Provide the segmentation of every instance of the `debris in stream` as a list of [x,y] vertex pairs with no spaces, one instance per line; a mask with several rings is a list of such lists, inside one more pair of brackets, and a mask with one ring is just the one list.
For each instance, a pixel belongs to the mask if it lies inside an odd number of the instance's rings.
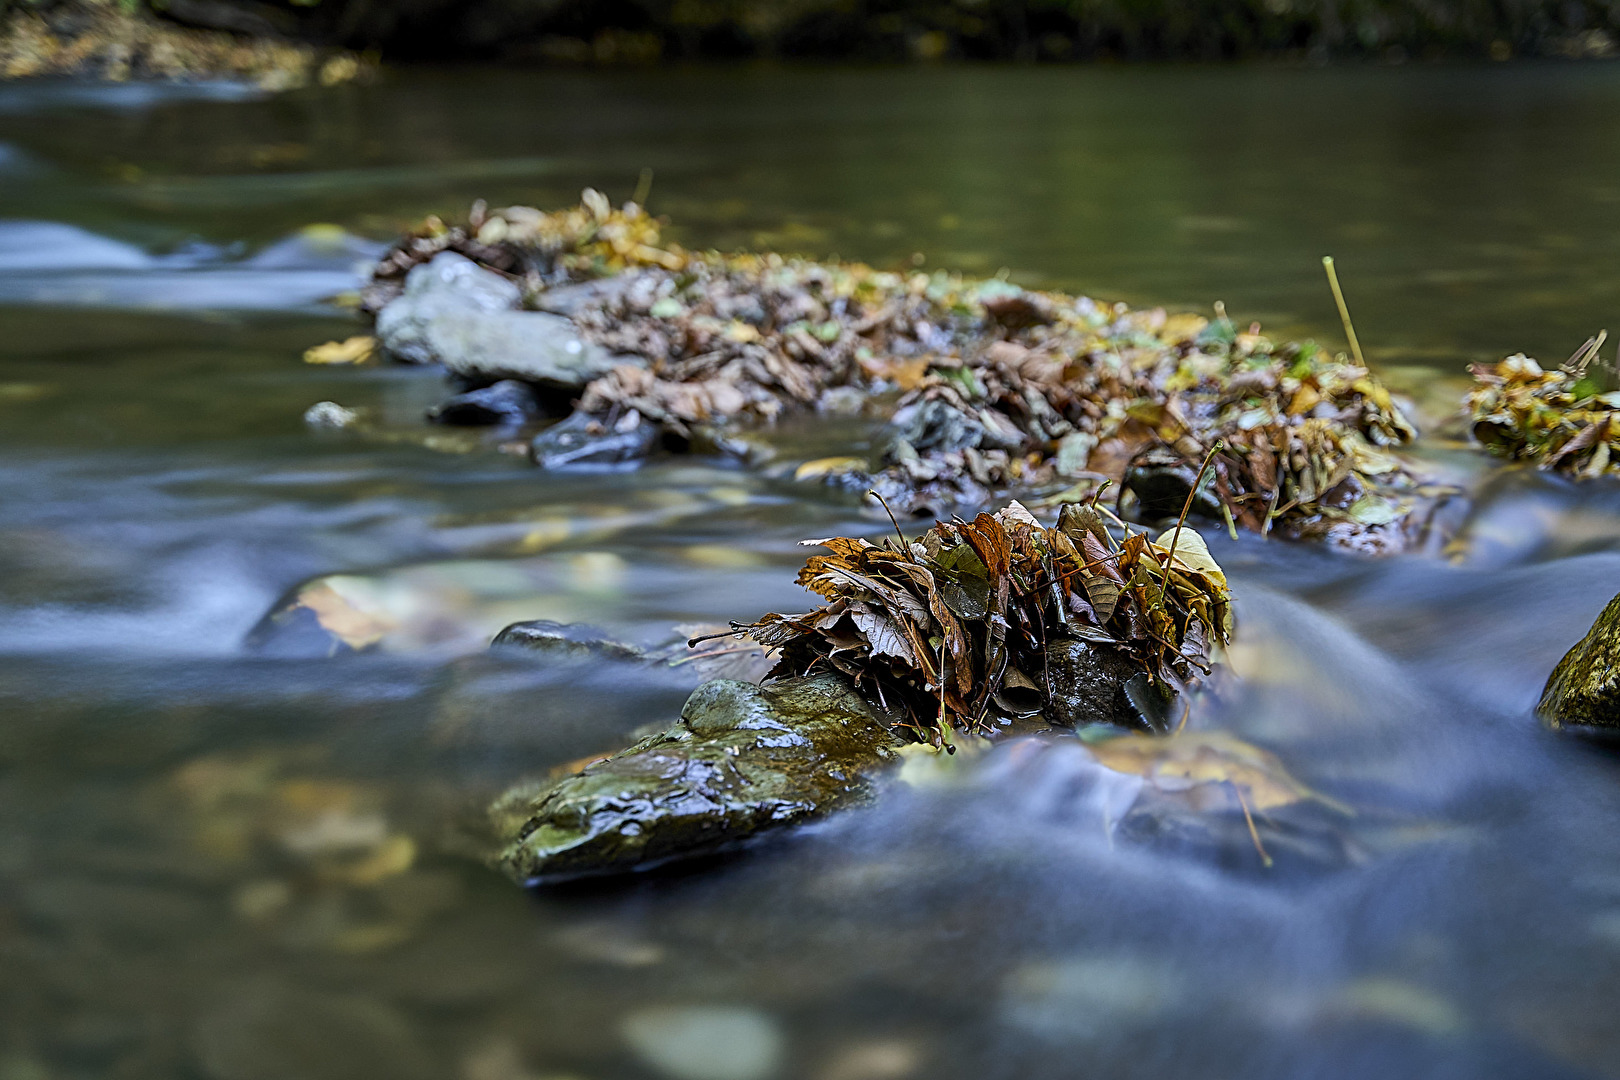
[[[640,437],[610,455],[620,464],[662,446],[728,448],[734,433],[798,410],[888,418],[875,455],[808,472],[806,479],[859,491],[875,489],[899,512],[937,514],[1019,492],[1056,501],[1078,501],[1112,481],[1147,516],[1175,513],[1205,455],[1220,445],[1198,507],[1229,525],[1294,538],[1320,538],[1369,551],[1397,550],[1413,540],[1442,492],[1393,451],[1416,434],[1392,396],[1365,367],[1306,343],[1273,344],[1253,325],[1241,330],[1217,304],[1215,319],[1147,311],[944,273],[890,272],[859,264],[758,253],[692,253],[662,239],[662,223],[633,202],[615,210],[600,193],[587,189],[580,206],[557,212],[475,205],[466,226],[429,218],[380,260],[364,296],[386,346],[422,362],[520,318],[568,320],[579,340],[577,423],[604,432],[649,426],[664,437]],[[440,316],[412,299],[452,266],[474,292],[502,295],[501,310]],[[410,343],[390,346],[394,326],[415,326]],[[573,457],[536,454],[548,468],[572,465]],[[464,363],[445,360],[463,376],[478,376]],[[527,377],[505,368],[484,378]]]
[[1066,505],[1055,527],[1045,528],[1017,502],[993,515],[937,524],[915,541],[836,538],[812,541],[831,553],[811,557],[797,580],[830,602],[804,615],[770,615],[736,630],[781,655],[772,675],[800,675],[827,670],[843,672],[870,699],[899,714],[911,738],[937,746],[950,743],[954,732],[995,735],[1035,716],[1058,728],[1097,722],[1163,728],[1169,700],[1211,669],[1212,656],[1230,637],[1231,617],[1225,576],[1194,529],[1178,527],[1153,540],[1129,529],[1116,541],[1095,506]]
[[1475,440],[1497,455],[1577,478],[1589,478],[1620,470],[1620,391],[1603,392],[1591,367],[1607,335],[1602,333],[1589,340],[1562,366],[1549,372],[1521,353],[1493,365],[1472,365],[1475,385],[1465,401]]
[[1549,727],[1562,728],[1620,730],[1620,594],[1605,607],[1585,637],[1569,650],[1550,675],[1537,710]]
[[[158,17],[146,5],[122,0],[60,0],[54,3],[0,3],[0,79],[67,76],[121,82],[132,80],[191,81],[227,79],[246,80],[265,90],[276,91],[312,85],[331,86],[355,80],[374,70],[376,62],[349,52],[324,49],[286,39],[269,27],[232,26],[229,30],[248,30],[247,36],[222,29],[203,29]],[[188,3],[187,11],[216,11],[263,23],[262,15],[239,8]],[[168,11],[169,4],[153,4],[151,8]]]
[[368,335],[356,335],[340,341],[335,340],[306,350],[303,356],[304,362],[319,365],[346,365],[367,363],[376,357],[377,346],[375,337]]

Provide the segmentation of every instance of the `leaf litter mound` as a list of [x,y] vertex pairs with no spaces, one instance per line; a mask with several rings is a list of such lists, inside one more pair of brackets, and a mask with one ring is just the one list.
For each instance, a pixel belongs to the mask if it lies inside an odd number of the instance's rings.
[[1549,372],[1521,353],[1491,365],[1472,365],[1475,384],[1466,401],[1473,437],[1487,449],[1507,459],[1529,463],[1576,478],[1593,478],[1620,470],[1620,391],[1603,392],[1592,366],[1607,335],[1605,331],[1587,341],[1565,364]]
[[1229,641],[1231,618],[1226,578],[1195,531],[1179,526],[1155,540],[1129,529],[1116,541],[1097,506],[1066,505],[1054,527],[1044,527],[1017,502],[996,513],[938,523],[916,540],[832,538],[808,542],[829,551],[809,558],[797,581],[829,602],[805,614],[773,614],[733,628],[777,655],[771,678],[835,670],[847,675],[866,696],[902,718],[900,724],[917,742],[949,747],[954,733],[998,735],[1017,721],[1044,712],[1051,718],[1053,695],[1052,646],[1078,640],[1125,663],[1146,678],[1144,690],[1166,700],[1211,670],[1212,656]]
[[1423,529],[1436,493],[1396,451],[1416,434],[1384,386],[1365,367],[1306,342],[1276,344],[1252,325],[1241,330],[1217,304],[1215,319],[1171,314],[944,273],[883,271],[861,264],[760,253],[691,252],[663,239],[663,223],[632,201],[619,208],[589,189],[580,206],[550,213],[523,206],[492,210],[478,203],[464,226],[429,218],[378,263],[363,306],[374,312],[400,291],[408,270],[448,249],[523,282],[529,306],[546,307],[562,286],[595,283],[567,305],[582,335],[614,351],[637,356],[586,386],[577,406],[610,429],[633,414],[695,444],[734,449],[737,430],[769,423],[786,411],[863,412],[891,420],[877,453],[812,475],[854,491],[877,490],[900,512],[941,514],[1008,496],[1080,501],[1109,481],[1145,503],[1179,505],[1199,461],[1219,445],[1199,510],[1239,528],[1384,552],[1408,545]]

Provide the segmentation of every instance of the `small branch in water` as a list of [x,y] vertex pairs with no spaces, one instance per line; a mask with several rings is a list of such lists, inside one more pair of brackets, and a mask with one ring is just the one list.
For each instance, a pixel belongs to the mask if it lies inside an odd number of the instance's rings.
[[1274,865],[1260,838],[1251,813],[1240,787],[1236,781],[1228,780],[1232,787],[1242,809],[1252,841],[1266,868],[1270,868]]

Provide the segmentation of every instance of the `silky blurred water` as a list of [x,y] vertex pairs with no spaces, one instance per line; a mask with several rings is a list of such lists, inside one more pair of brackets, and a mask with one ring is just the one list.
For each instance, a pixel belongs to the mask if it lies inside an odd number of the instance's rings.
[[[1263,746],[1326,800],[1265,821],[1273,866],[1263,867],[1238,816],[1208,834],[1127,835],[1110,824],[1117,799],[1079,745],[1011,745],[897,787],[880,804],[689,871],[528,895],[482,867],[478,810],[499,789],[673,719],[694,676],[601,665],[556,667],[483,649],[496,629],[521,617],[584,621],[653,645],[683,625],[799,608],[800,538],[880,528],[854,500],[712,458],[665,459],[619,475],[548,476],[482,442],[424,447],[419,412],[444,394],[434,372],[301,364],[306,346],[356,329],[326,298],[356,287],[356,266],[417,215],[462,213],[473,198],[558,205],[590,183],[624,199],[651,167],[654,206],[688,245],[767,246],[894,264],[913,259],[1141,303],[1199,309],[1220,298],[1236,318],[1339,343],[1318,257],[1336,255],[1364,342],[1391,378],[1429,405],[1451,393],[1465,363],[1523,349],[1556,361],[1612,319],[1620,212],[1620,67],[1589,65],[1334,70],[1187,68],[821,70],[750,68],[614,73],[403,72],[376,84],[264,98],[233,88],[0,87],[0,920],[0,1080],[76,1077],[891,1080],[913,1077],[1620,1077],[1620,755],[1542,731],[1530,713],[1549,669],[1620,586],[1620,486],[1484,476],[1452,549],[1376,562],[1208,532],[1239,600],[1232,673],[1192,722]],[[377,647],[359,656],[253,631],[291,589],[324,576],[389,615]],[[307,430],[302,411],[328,398],[381,417],[379,437]],[[792,423],[772,437],[790,458],[838,451],[851,434]]]

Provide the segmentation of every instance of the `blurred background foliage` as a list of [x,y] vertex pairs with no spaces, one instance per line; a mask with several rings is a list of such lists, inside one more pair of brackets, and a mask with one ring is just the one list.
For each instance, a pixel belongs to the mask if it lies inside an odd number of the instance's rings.
[[661,60],[780,57],[872,60],[988,59],[1054,62],[1090,59],[1223,59],[1275,54],[1313,60],[1352,55],[1394,61],[1442,56],[1607,56],[1620,39],[1620,0],[0,0],[0,10],[32,10],[59,19],[96,4],[143,8],[171,22],[257,37],[286,37],[377,51],[389,60],[467,59],[586,64],[652,63]]

